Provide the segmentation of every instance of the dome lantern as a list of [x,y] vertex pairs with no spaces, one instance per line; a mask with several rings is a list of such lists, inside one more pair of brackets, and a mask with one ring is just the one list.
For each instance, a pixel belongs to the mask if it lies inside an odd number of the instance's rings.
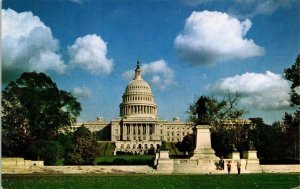
[[137,79],[142,79],[141,74],[140,63],[138,59],[137,64],[137,66],[135,70],[135,75],[134,79],[136,80]]

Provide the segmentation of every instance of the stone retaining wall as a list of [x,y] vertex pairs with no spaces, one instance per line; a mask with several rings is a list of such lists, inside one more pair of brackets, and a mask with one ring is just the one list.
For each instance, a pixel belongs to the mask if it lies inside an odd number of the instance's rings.
[[[164,172],[159,172],[151,167],[147,166],[42,166],[24,166],[18,167],[12,166],[10,167],[2,167],[2,174],[27,174],[31,173],[52,174],[80,174],[87,173],[91,174],[95,173],[102,174],[108,174],[112,173],[119,174],[149,174],[162,173]],[[261,165],[263,173],[287,173],[291,172],[295,173],[300,173],[300,165]],[[189,174],[198,172],[194,170],[184,170],[178,171],[176,166],[174,172],[181,173],[187,173]],[[217,170],[211,173],[213,174],[226,174],[227,172],[226,167],[225,170]],[[240,174],[249,173],[243,169],[242,169]],[[232,172],[234,174],[237,172],[235,167],[233,167]]]
[[293,172],[300,173],[300,165],[261,165],[263,172],[268,173],[289,173]]
[[5,174],[28,174],[32,173],[43,174],[86,174],[84,173],[91,174],[107,174],[111,173],[120,174],[148,174],[153,172],[155,170],[151,167],[147,166],[121,166],[117,165],[115,166],[46,166],[40,167],[36,166],[20,167],[5,167],[7,168],[2,167],[2,173]]
[[16,158],[1,158],[1,163],[2,167],[6,167],[7,165],[7,167],[16,166],[44,166],[44,161],[36,161],[28,160],[24,160],[24,158],[14,157]]

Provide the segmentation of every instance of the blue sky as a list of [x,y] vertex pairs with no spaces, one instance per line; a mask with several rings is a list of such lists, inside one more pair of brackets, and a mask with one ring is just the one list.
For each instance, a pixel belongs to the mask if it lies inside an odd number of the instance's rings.
[[187,116],[185,112],[196,96],[206,95],[218,97],[226,90],[242,93],[241,105],[250,111],[245,117],[263,117],[267,123],[282,119],[285,111],[294,111],[288,105],[289,83],[282,78],[284,68],[290,67],[299,53],[299,32],[300,20],[299,1],[263,0],[237,0],[219,1],[215,0],[163,1],[123,1],[119,0],[109,1],[83,0],[4,0],[2,4],[2,42],[3,50],[2,57],[3,85],[16,78],[24,71],[42,71],[51,76],[60,89],[72,92],[82,104],[83,109],[79,121],[95,120],[97,116],[103,116],[107,121],[118,116],[122,95],[128,82],[132,79],[132,71],[135,67],[138,58],[141,62],[144,73],[143,78],[150,83],[158,108],[159,118],[170,120],[177,115],[184,121]]

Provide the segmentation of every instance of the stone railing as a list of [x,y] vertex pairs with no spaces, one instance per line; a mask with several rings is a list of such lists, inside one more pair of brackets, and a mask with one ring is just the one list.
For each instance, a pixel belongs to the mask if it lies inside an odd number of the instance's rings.
[[24,160],[24,158],[21,158],[18,157],[14,158],[1,158],[2,166],[3,167],[21,166],[44,166],[44,161],[36,161],[28,160]]
[[33,172],[31,170],[32,167],[44,167],[44,161],[40,161],[24,160],[24,158],[21,158],[17,157],[15,158],[1,158],[2,173],[4,174],[9,173],[7,174],[16,173],[29,173]]
[[263,172],[268,173],[291,173],[293,172],[300,173],[300,165],[298,164],[294,165],[261,165]]

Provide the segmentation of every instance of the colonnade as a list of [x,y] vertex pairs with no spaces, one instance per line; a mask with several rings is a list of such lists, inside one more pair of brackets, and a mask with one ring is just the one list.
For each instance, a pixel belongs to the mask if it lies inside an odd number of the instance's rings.
[[123,96],[123,102],[127,102],[138,101],[149,101],[149,102],[153,101],[153,97],[152,96],[148,96],[142,95],[144,96],[140,95],[142,96],[137,96],[125,95],[127,96]]
[[155,126],[153,123],[124,123],[123,125],[123,129],[122,133],[123,137],[123,140],[151,140],[151,136],[154,132]]
[[121,108],[122,115],[139,114],[150,114],[155,115],[157,114],[156,109],[156,107],[147,105],[126,105],[122,107]]

